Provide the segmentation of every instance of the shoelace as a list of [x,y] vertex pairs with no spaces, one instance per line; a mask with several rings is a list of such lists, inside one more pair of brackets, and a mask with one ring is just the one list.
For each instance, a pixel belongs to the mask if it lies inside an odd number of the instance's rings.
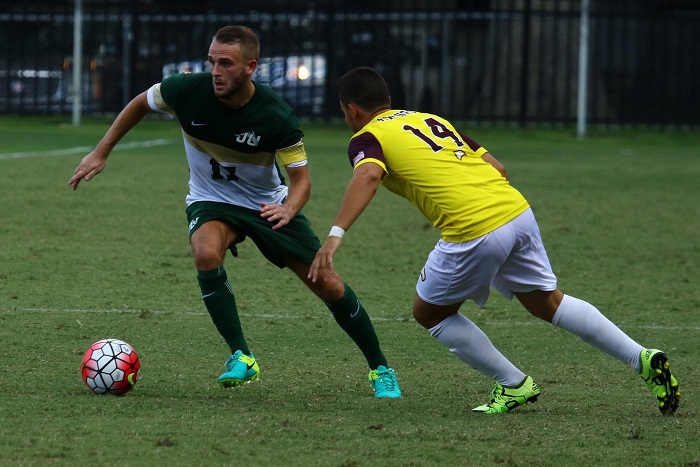
[[239,359],[234,357],[232,354],[227,360],[225,363],[225,367],[227,371],[232,371],[234,367],[239,361]]
[[501,395],[503,391],[502,387],[499,383],[495,383],[492,389],[489,400],[489,404],[493,404],[496,400],[499,395]]
[[380,383],[384,385],[386,389],[390,391],[394,391],[394,387],[396,383],[396,378],[395,380],[394,372],[388,369],[387,371],[380,373],[378,379]]

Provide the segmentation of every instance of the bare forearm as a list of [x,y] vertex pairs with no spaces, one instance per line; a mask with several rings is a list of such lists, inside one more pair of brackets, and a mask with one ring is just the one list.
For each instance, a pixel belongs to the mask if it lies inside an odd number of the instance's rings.
[[289,177],[289,187],[286,200],[281,204],[269,204],[265,202],[261,202],[261,217],[265,218],[269,222],[273,224],[272,229],[276,230],[288,224],[307,202],[310,196],[311,183],[308,174],[308,170],[306,166],[293,168],[287,167],[287,173]]
[[108,154],[126,134],[142,120],[150,111],[147,101],[146,91],[133,99],[118,115],[109,129],[97,145],[97,149]]
[[145,115],[150,111],[145,92],[132,100],[120,113],[115,120],[110,128],[98,144],[94,150],[84,157],[74,172],[68,183],[75,191],[82,179],[88,181],[101,172],[105,166],[108,157],[111,151],[126,133],[142,120]]
[[346,230],[350,228],[369,204],[377,191],[380,179],[370,174],[361,173],[359,168],[349,183],[342,201],[341,206],[335,219],[333,225],[338,226]]
[[289,211],[292,217],[306,205],[310,197],[311,184],[309,178],[300,178],[293,183],[289,188],[288,196],[284,204]]
[[[315,282],[333,272],[333,257],[339,248],[341,244],[344,231],[349,229],[369,204],[374,196],[384,173],[381,167],[373,163],[365,163],[356,169],[349,183],[331,232],[318,252],[309,270],[308,278]],[[338,232],[337,227],[343,229]]]

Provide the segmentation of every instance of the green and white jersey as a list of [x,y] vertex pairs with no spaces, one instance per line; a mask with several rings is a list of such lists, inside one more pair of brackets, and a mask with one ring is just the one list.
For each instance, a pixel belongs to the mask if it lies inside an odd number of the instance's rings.
[[190,172],[189,193],[186,199],[187,205],[199,201],[221,202],[256,210],[260,210],[260,202],[281,204],[287,196],[288,190],[276,161],[276,156],[283,166],[298,167],[306,164],[306,155],[298,122],[289,105],[268,87],[255,82],[256,92],[248,103],[238,109],[232,109],[226,106],[214,95],[211,73],[195,73],[174,75],[151,87],[147,93],[149,106],[154,110],[174,115],[181,125]]

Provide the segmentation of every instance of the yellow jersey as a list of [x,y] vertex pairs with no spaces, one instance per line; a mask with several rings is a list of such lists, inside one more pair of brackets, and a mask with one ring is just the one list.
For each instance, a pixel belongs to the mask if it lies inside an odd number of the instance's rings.
[[488,151],[456,130],[449,121],[435,115],[404,110],[387,110],[377,116],[353,136],[348,146],[348,154],[353,170],[365,163],[375,163],[382,167],[385,173],[382,183],[387,189],[409,200],[441,233],[442,238],[447,242],[460,243],[483,236],[510,221],[529,208],[529,204],[521,193],[510,185],[497,169],[481,158]]

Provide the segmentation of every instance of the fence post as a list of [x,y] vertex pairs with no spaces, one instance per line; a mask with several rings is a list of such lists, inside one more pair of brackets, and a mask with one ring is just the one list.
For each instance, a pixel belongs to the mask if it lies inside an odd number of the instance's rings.
[[529,42],[530,30],[531,8],[531,0],[526,0],[523,13],[523,37],[522,48],[521,91],[519,125],[523,129],[526,125],[527,119],[527,115],[529,76]]
[[588,63],[589,33],[590,0],[582,0],[580,22],[579,57],[578,90],[577,115],[577,138],[583,138],[586,133],[586,123],[587,115],[586,115]]
[[133,10],[128,11],[130,12],[122,14],[122,82],[121,86],[122,96],[122,106],[126,106],[133,96],[131,87],[132,79],[132,45],[134,40],[133,17]]
[[72,106],[72,124],[76,126],[80,124],[81,118],[82,79],[82,0],[75,0],[73,30],[73,48],[72,85],[73,89],[72,94],[73,99]]

